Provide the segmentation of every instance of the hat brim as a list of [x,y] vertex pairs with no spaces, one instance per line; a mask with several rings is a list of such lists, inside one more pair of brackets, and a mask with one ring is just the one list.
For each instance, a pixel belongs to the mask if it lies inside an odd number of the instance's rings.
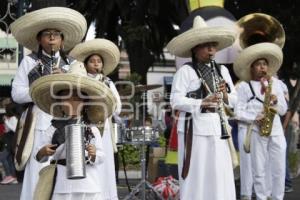
[[282,50],[278,45],[271,43],[260,43],[248,47],[243,50],[238,56],[235,61],[233,66],[235,74],[242,80],[245,81],[250,81],[251,79],[251,71],[250,71],[252,63],[257,60],[263,58],[267,60],[268,62],[268,67],[267,71],[268,75],[272,76],[275,75],[281,66],[283,59],[283,55]]
[[33,51],[37,51],[38,47],[37,34],[41,31],[47,29],[54,29],[58,30],[62,32],[64,36],[64,50],[68,50],[72,48],[81,41],[85,34],[87,29],[87,24],[85,19],[82,14],[72,9],[63,7],[50,7],[41,9],[28,13],[23,16],[19,18],[10,25],[10,29],[13,35],[20,44],[29,49]]
[[30,94],[34,103],[43,111],[50,114],[55,117],[59,118],[64,117],[61,108],[60,103],[56,95],[59,91],[68,90],[77,91],[81,98],[89,100],[84,104],[87,105],[87,113],[89,120],[93,123],[103,122],[110,116],[116,108],[116,100],[110,89],[104,84],[89,77],[84,77],[79,75],[73,74],[56,74],[44,76],[40,78],[33,82],[30,88]]
[[197,28],[193,29],[193,28],[181,34],[174,38],[168,43],[167,48],[170,52],[171,53],[177,56],[182,57],[191,57],[192,54],[191,49],[199,44],[203,44],[209,42],[218,42],[217,47],[216,47],[218,51],[230,46],[234,43],[236,37],[236,33],[235,31],[225,27],[207,27],[203,28]]
[[112,42],[108,40],[104,39],[98,39],[100,38],[96,39],[90,40],[80,44],[76,45],[69,54],[71,56],[77,60],[82,62],[86,61],[84,60],[91,55],[95,54],[100,55],[103,59],[103,74],[107,75],[111,73],[117,66],[119,62],[120,58],[120,52],[117,46]]

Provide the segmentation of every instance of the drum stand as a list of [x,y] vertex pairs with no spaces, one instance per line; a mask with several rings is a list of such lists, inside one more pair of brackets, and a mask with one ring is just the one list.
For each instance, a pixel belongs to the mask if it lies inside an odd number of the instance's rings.
[[[141,180],[132,190],[124,199],[125,200],[131,200],[135,198],[137,199],[146,200],[146,187],[153,191],[156,195],[156,197],[162,200],[163,200],[163,198],[159,193],[155,191],[153,186],[146,180],[146,167],[145,148],[145,144],[147,143],[145,140],[145,129],[143,129],[143,140],[140,144],[141,152],[140,157],[141,155]],[[145,127],[145,105],[146,91],[144,91],[142,95],[143,99],[143,124]],[[139,198],[137,197],[140,192],[141,190],[141,198]]]

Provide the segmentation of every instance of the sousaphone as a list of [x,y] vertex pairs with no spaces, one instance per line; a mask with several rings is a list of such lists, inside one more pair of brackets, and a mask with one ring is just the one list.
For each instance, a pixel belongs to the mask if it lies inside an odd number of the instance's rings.
[[237,24],[240,30],[239,41],[241,48],[245,48],[258,43],[264,42],[268,42],[276,44],[280,47],[283,48],[285,41],[285,32],[281,24],[278,20],[271,16],[266,14],[260,13],[253,13],[245,16],[241,18],[237,21]]

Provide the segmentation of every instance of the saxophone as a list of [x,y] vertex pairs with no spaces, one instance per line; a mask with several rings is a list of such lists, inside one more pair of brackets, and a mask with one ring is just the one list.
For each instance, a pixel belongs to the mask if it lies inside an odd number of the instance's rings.
[[268,84],[266,89],[264,101],[263,107],[264,111],[264,117],[262,121],[262,123],[260,127],[260,135],[263,136],[267,137],[270,136],[272,130],[274,117],[277,112],[277,110],[273,107],[271,105],[271,98],[272,84],[272,80],[273,79],[269,78]]

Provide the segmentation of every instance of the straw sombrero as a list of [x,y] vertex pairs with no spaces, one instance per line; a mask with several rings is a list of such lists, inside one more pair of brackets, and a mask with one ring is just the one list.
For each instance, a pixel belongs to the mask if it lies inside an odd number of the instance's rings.
[[83,98],[88,100],[87,104],[87,114],[90,121],[94,123],[102,122],[113,113],[116,108],[116,100],[113,94],[109,88],[105,84],[98,81],[92,78],[88,77],[83,63],[79,62],[74,62],[76,63],[70,65],[70,70],[68,73],[47,75],[40,78],[33,82],[30,88],[30,94],[32,98],[34,103],[43,111],[52,115],[55,117],[63,117],[63,113],[61,109],[61,105],[56,96],[59,91],[66,90],[74,90],[83,95]]
[[217,42],[218,44],[216,48],[220,50],[230,46],[234,43],[236,36],[236,31],[229,28],[216,26],[214,27],[208,27],[202,17],[196,16],[193,23],[193,27],[187,31],[177,36],[170,41],[167,46],[167,49],[173,54],[180,57],[191,57],[191,49],[197,45],[209,42]]
[[37,51],[38,47],[38,42],[36,37],[39,32],[46,29],[54,29],[58,30],[62,32],[64,36],[64,49],[69,50],[81,41],[85,34],[87,29],[87,24],[85,19],[83,15],[76,11],[72,9],[63,7],[49,7],[41,9],[28,13],[23,16],[19,18],[10,25],[10,29],[13,35],[20,44],[29,49],[33,51]]
[[233,66],[235,74],[242,80],[245,81],[250,81],[251,79],[251,74],[250,69],[253,62],[259,59],[263,58],[267,60],[268,62],[268,67],[267,71],[268,75],[272,76],[276,74],[276,73],[279,69],[282,63],[283,59],[283,55],[282,50],[278,45],[271,43],[257,43],[259,44],[252,45],[244,49],[243,50],[238,56],[235,61]]
[[106,39],[101,39],[97,39],[89,40],[89,41],[76,45],[69,55],[79,61],[84,62],[86,58],[93,54],[97,54],[101,56],[102,57],[104,61],[102,62],[104,63],[103,68],[103,73],[106,75],[110,74],[117,66],[120,59],[120,52],[117,46],[112,42]]

